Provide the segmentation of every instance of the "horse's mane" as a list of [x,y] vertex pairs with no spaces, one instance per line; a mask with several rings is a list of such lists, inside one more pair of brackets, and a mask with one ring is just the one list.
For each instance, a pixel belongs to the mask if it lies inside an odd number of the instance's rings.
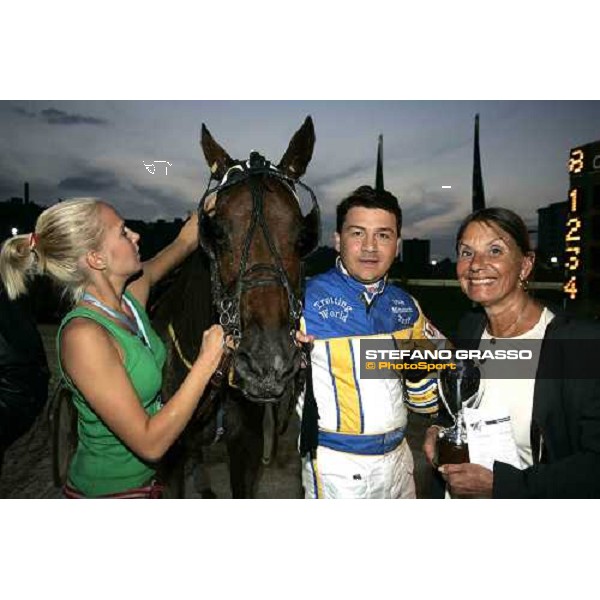
[[181,349],[189,360],[193,361],[197,355],[202,341],[202,334],[215,320],[215,313],[212,303],[210,261],[205,252],[198,248],[185,261],[167,284],[167,288],[153,304],[151,310],[153,324],[165,341],[169,336],[167,328],[171,324],[179,342]]

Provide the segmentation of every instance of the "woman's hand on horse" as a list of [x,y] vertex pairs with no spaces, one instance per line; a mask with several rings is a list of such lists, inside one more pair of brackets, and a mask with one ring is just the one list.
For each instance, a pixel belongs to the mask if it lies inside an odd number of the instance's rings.
[[199,233],[198,216],[197,212],[193,212],[188,220],[184,224],[178,235],[178,239],[184,243],[189,248],[189,252],[193,251],[197,248],[199,240]]
[[221,325],[213,325],[203,333],[202,343],[198,357],[198,361],[203,361],[211,371],[211,373],[216,369],[223,354],[225,345],[224,331]]

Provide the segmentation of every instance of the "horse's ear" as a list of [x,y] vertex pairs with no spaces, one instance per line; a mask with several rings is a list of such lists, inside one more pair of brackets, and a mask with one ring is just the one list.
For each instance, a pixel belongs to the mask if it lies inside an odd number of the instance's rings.
[[228,154],[213,138],[206,126],[202,123],[201,140],[201,145],[207,162],[214,178],[218,179],[222,179],[229,168],[233,165],[234,161]]
[[304,174],[311,159],[315,142],[315,133],[312,118],[308,115],[302,126],[293,136],[286,151],[277,167],[290,178],[295,180],[300,178]]

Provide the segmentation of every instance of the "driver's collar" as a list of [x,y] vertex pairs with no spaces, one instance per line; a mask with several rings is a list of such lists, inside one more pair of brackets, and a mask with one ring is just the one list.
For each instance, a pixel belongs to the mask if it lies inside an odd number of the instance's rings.
[[346,268],[343,263],[339,255],[336,259],[336,267],[341,274],[344,275],[351,284],[361,290],[361,293],[367,304],[371,304],[375,297],[384,291],[387,281],[387,274],[382,278],[375,282],[367,284],[358,280],[351,275]]

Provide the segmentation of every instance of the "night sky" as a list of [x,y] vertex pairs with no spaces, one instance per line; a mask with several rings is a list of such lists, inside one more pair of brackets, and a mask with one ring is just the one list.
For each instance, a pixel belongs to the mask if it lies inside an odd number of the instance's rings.
[[[403,238],[419,237],[432,239],[432,258],[452,256],[452,241],[458,221],[470,211],[473,150],[473,117],[479,112],[482,165],[487,205],[506,206],[519,212],[532,228],[537,225],[536,209],[565,199],[568,183],[566,164],[570,148],[600,139],[600,101],[24,101],[0,101],[0,200],[23,195],[23,181],[29,181],[31,200],[45,205],[64,197],[97,196],[112,202],[124,217],[149,220],[179,217],[194,208],[208,180],[208,169],[199,146],[200,126],[205,123],[217,141],[235,158],[246,158],[254,148],[276,163],[281,158],[290,139],[309,113],[314,119],[317,140],[313,159],[303,180],[315,190],[324,214],[323,244],[331,242],[335,203],[360,184],[374,184],[377,135],[384,133],[385,187],[399,197],[404,214]],[[162,160],[172,164],[156,163],[153,175],[143,165]]]

